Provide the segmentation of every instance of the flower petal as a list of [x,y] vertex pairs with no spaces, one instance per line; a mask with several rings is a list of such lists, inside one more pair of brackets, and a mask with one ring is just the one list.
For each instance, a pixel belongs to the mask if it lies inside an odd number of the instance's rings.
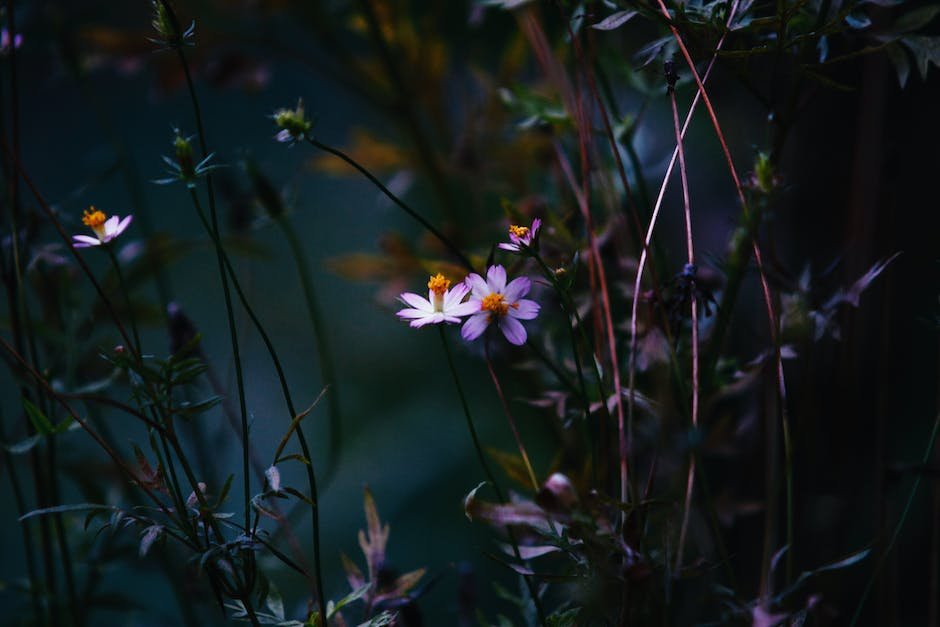
[[472,273],[466,277],[465,284],[468,285],[471,290],[474,297],[481,299],[490,293],[490,289],[487,283],[479,274]]
[[438,312],[438,313],[431,314],[424,317],[413,320],[410,324],[411,327],[418,328],[428,324],[437,324],[444,321],[444,315]]
[[447,315],[456,316],[464,316],[479,313],[482,309],[480,300],[470,299],[472,300],[449,307],[445,307],[445,311]]
[[487,282],[490,288],[494,292],[498,292],[502,293],[506,285],[506,272],[502,265],[492,265],[487,272]]
[[82,235],[73,235],[73,246],[79,248],[83,248],[93,246],[99,246],[102,242],[96,238],[88,236]]
[[133,219],[133,215],[127,215],[124,219],[120,221],[118,225],[116,226],[115,231],[112,236],[116,237],[125,231],[128,227]]
[[507,316],[500,319],[499,327],[506,338],[510,343],[518,346],[526,343],[527,335],[525,329],[519,321],[511,317]]
[[535,218],[532,223],[530,230],[531,237],[534,238],[536,234],[540,228],[541,224],[541,218]]
[[531,288],[531,281],[526,277],[518,277],[507,285],[503,291],[504,299],[511,304],[527,294]]
[[433,314],[421,310],[410,308],[399,310],[396,315],[404,319],[410,319],[426,317]]
[[399,298],[407,304],[416,309],[430,313],[434,311],[434,308],[431,302],[416,294],[412,293],[402,293]]
[[464,283],[459,283],[451,289],[445,292],[443,300],[443,308],[446,311],[459,304],[469,291],[469,287]]
[[512,304],[508,311],[508,315],[514,318],[522,320],[530,320],[536,318],[540,310],[540,306],[537,302],[527,299],[521,299]]
[[[518,252],[520,249],[518,245],[514,243],[499,243],[498,248],[509,251],[514,252]],[[515,237],[510,235],[511,239]]]
[[120,221],[120,216],[114,215],[107,219],[103,226],[104,234],[113,236],[118,226]]
[[472,316],[465,322],[461,330],[461,334],[464,340],[471,341],[479,337],[486,329],[489,324],[489,312]]

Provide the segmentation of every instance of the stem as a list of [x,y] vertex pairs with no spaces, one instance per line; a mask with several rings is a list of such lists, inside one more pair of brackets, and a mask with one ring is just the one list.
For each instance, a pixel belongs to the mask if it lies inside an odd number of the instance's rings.
[[361,165],[342,151],[322,143],[308,136],[307,141],[313,146],[331,154],[341,159],[361,173],[391,200],[419,223],[449,249],[456,259],[470,271],[474,271],[473,265],[467,257],[447,237],[393,193],[373,175]]
[[501,403],[504,413],[511,428],[514,438],[530,479],[534,492],[538,492],[539,486],[537,479],[513,417],[493,366],[490,356],[488,338],[484,338],[484,352],[487,368]]
[[126,306],[134,340],[134,350],[138,355],[142,355],[142,346],[135,318],[133,314],[132,306],[129,292],[126,285],[122,271],[113,247],[110,243],[105,245],[108,255],[117,276],[120,290],[123,294]]
[[342,421],[334,359],[326,329],[316,296],[313,283],[301,244],[291,224],[285,217],[281,216],[276,221],[283,231],[291,249],[300,277],[310,320],[315,336],[318,349],[318,357],[323,387],[329,387],[327,398],[330,421],[330,462],[323,481],[328,483],[338,465],[342,440]]
[[[501,503],[507,503],[506,498],[487,462],[473,422],[468,403],[453,361],[451,351],[442,326],[438,326],[439,333],[451,374],[455,384],[467,424],[479,462]],[[525,582],[536,610],[539,622],[543,627],[547,625],[543,608],[535,584],[532,580],[532,575],[522,575]],[[506,531],[516,559],[522,562],[522,558],[515,535],[510,526],[506,526]]]
[[[669,91],[680,166],[680,177],[682,186],[685,221],[688,265],[693,268],[695,263],[692,231],[690,202],[685,159],[674,86],[670,84]],[[691,307],[692,396],[691,407],[691,419],[693,430],[698,427],[699,399],[699,379],[698,318],[695,279],[694,274],[689,280]],[[688,526],[695,475],[695,459],[693,455],[689,466],[684,508],[676,557],[675,573],[681,572],[682,559]]]
[[[218,248],[222,251],[221,256],[240,302],[260,335],[273,362],[280,384],[283,396],[292,420],[298,413],[295,408],[283,368],[269,336],[255,313],[242,289],[229,259],[222,246],[217,234],[210,227],[197,195],[192,195],[198,217]],[[317,483],[311,454],[301,424],[295,429],[302,452],[307,462],[305,466],[310,493],[314,558],[315,580],[314,584],[318,607],[323,611],[325,599],[322,586],[322,578],[319,517],[319,505]],[[249,528],[249,523],[244,527]]]
[[[849,626],[854,627],[858,620],[865,603],[877,578],[896,542],[905,523],[920,485],[924,473],[917,472],[911,490],[900,518],[893,531],[890,541],[881,556],[864,589]],[[940,428],[940,412],[935,419],[929,436],[925,452],[921,461],[922,466],[926,466],[929,462]]]

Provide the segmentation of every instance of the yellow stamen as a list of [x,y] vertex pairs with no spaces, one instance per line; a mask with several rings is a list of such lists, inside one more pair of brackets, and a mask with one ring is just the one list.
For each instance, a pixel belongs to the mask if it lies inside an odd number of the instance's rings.
[[96,229],[104,224],[107,220],[107,215],[93,206],[86,210],[85,209],[82,219],[83,224],[93,229]]
[[509,304],[505,302],[503,295],[498,293],[491,293],[484,297],[481,302],[481,310],[489,311],[498,316],[503,316],[508,312]]
[[524,226],[510,225],[509,228],[509,233],[519,238],[524,238],[528,236],[530,231],[529,227]]
[[445,278],[441,273],[438,273],[430,277],[428,284],[428,288],[438,296],[442,296],[449,288],[451,284],[450,280]]

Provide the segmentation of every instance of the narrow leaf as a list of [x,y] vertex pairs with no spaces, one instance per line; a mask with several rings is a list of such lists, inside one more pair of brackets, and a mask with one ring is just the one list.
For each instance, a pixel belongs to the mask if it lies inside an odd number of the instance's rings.
[[625,10],[614,13],[597,24],[592,25],[592,28],[604,31],[608,31],[616,29],[626,23],[636,15],[637,15],[637,11],[633,10]]

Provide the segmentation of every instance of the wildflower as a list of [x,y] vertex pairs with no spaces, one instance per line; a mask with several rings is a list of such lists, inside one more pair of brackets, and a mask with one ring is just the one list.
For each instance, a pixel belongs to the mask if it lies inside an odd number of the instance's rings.
[[443,322],[460,323],[460,317],[476,311],[478,307],[475,303],[461,302],[471,289],[465,283],[461,283],[450,289],[451,281],[439,273],[430,277],[428,282],[429,294],[428,299],[413,293],[402,293],[399,298],[410,307],[400,310],[397,314],[400,318],[410,320],[410,326],[416,328],[429,324],[438,324]]
[[272,116],[277,127],[281,130],[275,135],[275,139],[280,142],[293,144],[306,138],[312,127],[312,122],[306,119],[304,107],[302,99],[299,99],[296,109],[289,109],[283,108],[276,111]]
[[109,217],[103,212],[92,206],[83,212],[82,223],[94,231],[95,237],[80,235],[73,235],[73,246],[77,248],[83,248],[102,245],[108,243],[125,231],[131,222],[133,216],[129,215],[122,219],[116,215]]
[[531,227],[512,225],[508,228],[510,241],[509,243],[501,243],[497,246],[504,250],[515,252],[519,252],[530,247],[535,239],[539,230],[541,224],[541,220],[537,218],[533,220]]
[[465,281],[472,291],[468,304],[472,304],[474,312],[462,327],[461,334],[464,339],[470,341],[480,336],[491,323],[495,322],[509,342],[515,345],[523,345],[528,335],[520,320],[530,320],[537,317],[540,307],[535,301],[521,298],[531,290],[531,281],[525,277],[519,277],[508,283],[505,270],[501,265],[495,265],[488,268],[485,281],[479,274],[470,274]]

